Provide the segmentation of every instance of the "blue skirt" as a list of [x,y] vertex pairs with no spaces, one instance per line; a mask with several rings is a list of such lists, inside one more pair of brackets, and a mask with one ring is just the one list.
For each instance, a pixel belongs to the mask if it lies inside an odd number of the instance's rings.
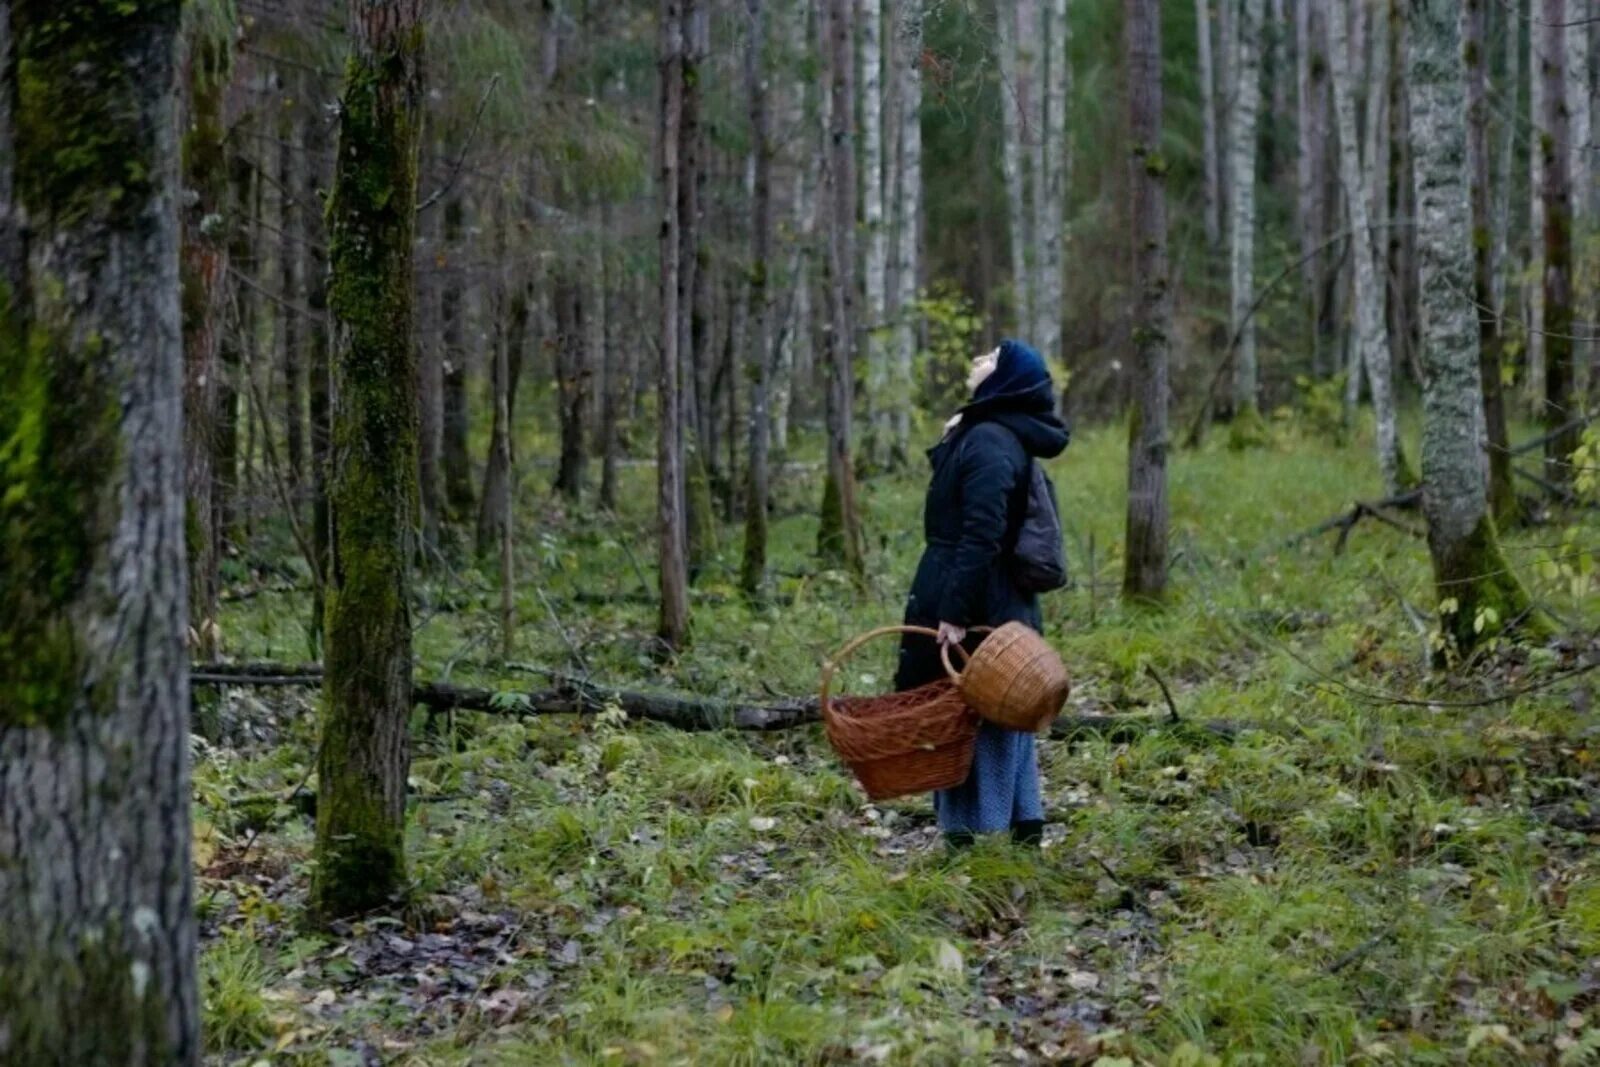
[[984,721],[977,737],[972,770],[962,786],[934,792],[934,805],[941,831],[981,833],[1007,830],[1018,822],[1044,819],[1035,734],[1010,730]]

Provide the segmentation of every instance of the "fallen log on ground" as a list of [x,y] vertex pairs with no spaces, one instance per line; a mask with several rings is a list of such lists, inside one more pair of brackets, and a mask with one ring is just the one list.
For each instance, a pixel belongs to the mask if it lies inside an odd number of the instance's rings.
[[[730,729],[761,732],[783,730],[821,721],[817,697],[793,698],[764,703],[618,689],[557,675],[556,684],[539,690],[498,690],[418,679],[413,685],[415,704],[436,711],[460,710],[502,715],[596,714],[615,704],[634,719],[658,722],[691,731]],[[1059,716],[1050,730],[1054,739],[1092,736],[1124,741],[1157,730],[1189,730],[1228,739],[1256,726],[1227,720],[1174,721],[1168,716],[1079,714]],[[282,686],[321,687],[323,669],[317,664],[248,663],[244,664],[195,664],[190,684],[220,686]]]
[[1290,538],[1284,545],[1290,547],[1338,528],[1341,532],[1335,547],[1336,555],[1342,552],[1355,525],[1363,518],[1374,518],[1412,536],[1423,536],[1424,532],[1405,523],[1387,513],[1389,509],[1409,509],[1421,504],[1422,490],[1417,488],[1372,502],[1357,501],[1349,511],[1332,517]]

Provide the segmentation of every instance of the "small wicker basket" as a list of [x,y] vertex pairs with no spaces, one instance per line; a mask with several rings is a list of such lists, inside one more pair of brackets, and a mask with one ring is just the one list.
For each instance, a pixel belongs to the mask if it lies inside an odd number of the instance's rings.
[[1070,691],[1070,677],[1058,654],[1038,633],[1020,622],[1009,622],[988,635],[970,656],[963,672],[957,672],[950,662],[947,645],[942,651],[946,669],[957,684],[965,701],[987,721],[1012,730],[1035,733],[1046,729],[1063,708]]
[[896,626],[874,630],[852,639],[822,665],[820,703],[825,729],[831,744],[854,773],[871,799],[882,800],[961,785],[970,773],[979,721],[954,682],[942,679],[908,691],[875,696],[831,698],[832,679],[839,665],[860,646],[880,636],[910,632],[936,637],[934,630]]

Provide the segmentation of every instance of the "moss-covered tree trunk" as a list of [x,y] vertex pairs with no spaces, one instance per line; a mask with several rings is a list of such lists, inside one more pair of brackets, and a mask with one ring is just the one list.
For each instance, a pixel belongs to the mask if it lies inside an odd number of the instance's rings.
[[[178,192],[177,59],[180,0],[7,0],[0,4],[0,224],[5,286],[0,288],[0,722],[0,1064],[160,1067],[198,1063],[199,1045],[189,819],[189,718],[183,428],[184,373]],[[6,223],[25,217],[26,232]]]
[[747,24],[745,79],[752,133],[753,203],[751,225],[751,257],[748,294],[754,337],[745,363],[750,392],[750,411],[745,493],[745,525],[740,587],[748,594],[758,593],[765,581],[767,549],[767,509],[769,493],[770,412],[768,406],[770,393],[772,300],[768,283],[773,238],[771,184],[772,152],[768,102],[768,83],[764,60],[766,45],[766,16],[764,0],[746,0]]
[[1490,510],[1498,523],[1515,521],[1519,504],[1512,481],[1512,467],[1501,373],[1503,343],[1495,282],[1496,270],[1489,142],[1489,54],[1487,50],[1487,0],[1465,0],[1462,25],[1468,99],[1468,143],[1474,260],[1474,287],[1479,340],[1480,374],[1485,422]]
[[232,67],[231,24],[207,17],[206,8],[190,7],[184,34],[185,127],[182,139],[183,202],[181,272],[185,376],[184,411],[184,450],[190,623],[195,655],[202,660],[215,660],[218,648],[219,544],[221,534],[215,502],[213,461],[215,456],[219,397],[218,355],[229,293],[226,225],[229,191],[225,143],[224,99]]
[[1479,452],[1481,398],[1477,327],[1471,303],[1462,296],[1472,291],[1473,249],[1468,214],[1461,209],[1468,197],[1465,81],[1460,21],[1465,13],[1455,0],[1415,0],[1408,55],[1412,113],[1416,131],[1415,180],[1421,276],[1424,380],[1423,501],[1443,630],[1462,651],[1527,614],[1528,599],[1500,549],[1494,521],[1488,510],[1485,475]]
[[1168,449],[1168,353],[1171,331],[1172,302],[1168,260],[1165,185],[1167,165],[1160,151],[1162,102],[1160,9],[1158,0],[1127,0],[1125,24],[1131,151],[1128,177],[1133,194],[1133,256],[1139,296],[1133,336],[1137,351],[1129,439],[1124,596],[1151,601],[1163,595],[1167,578],[1168,509],[1166,464]]
[[403,890],[405,785],[408,761],[406,725],[411,706],[410,560],[418,494],[416,477],[418,409],[416,390],[412,247],[415,227],[418,147],[423,101],[421,0],[351,0],[351,52],[346,69],[334,180],[328,209],[330,270],[329,304],[334,328],[332,439],[330,461],[331,555],[327,580],[326,651],[312,908],[322,919],[358,913],[388,904]]
[[660,199],[659,270],[658,463],[657,527],[661,604],[657,635],[668,652],[684,648],[689,638],[688,588],[684,517],[682,407],[680,400],[680,370],[681,227],[680,164],[684,44],[683,8],[679,0],[661,0],[659,7],[658,195]]
[[828,437],[827,470],[818,540],[819,556],[859,576],[864,572],[863,548],[851,451],[855,353],[857,286],[854,233],[856,220],[856,174],[853,138],[854,93],[853,6],[846,0],[829,0],[829,53],[831,93],[828,182],[830,198],[828,246],[829,276],[829,366],[826,413]]

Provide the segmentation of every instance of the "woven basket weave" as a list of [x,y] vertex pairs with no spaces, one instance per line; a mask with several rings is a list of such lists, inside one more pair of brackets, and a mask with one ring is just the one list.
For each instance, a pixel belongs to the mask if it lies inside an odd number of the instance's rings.
[[1038,633],[1020,622],[1009,622],[992,632],[971,654],[963,672],[957,672],[949,660],[947,645],[943,651],[945,667],[958,685],[963,698],[983,719],[1015,731],[1036,732],[1046,729],[1063,708],[1070,691],[1070,677],[1058,654]]
[[873,630],[851,640],[822,665],[820,703],[825,729],[830,742],[874,801],[959,786],[970,773],[979,721],[954,682],[942,679],[911,690],[877,696],[831,698],[832,679],[839,665],[860,646],[880,636],[910,632],[936,636],[935,631],[897,626]]

